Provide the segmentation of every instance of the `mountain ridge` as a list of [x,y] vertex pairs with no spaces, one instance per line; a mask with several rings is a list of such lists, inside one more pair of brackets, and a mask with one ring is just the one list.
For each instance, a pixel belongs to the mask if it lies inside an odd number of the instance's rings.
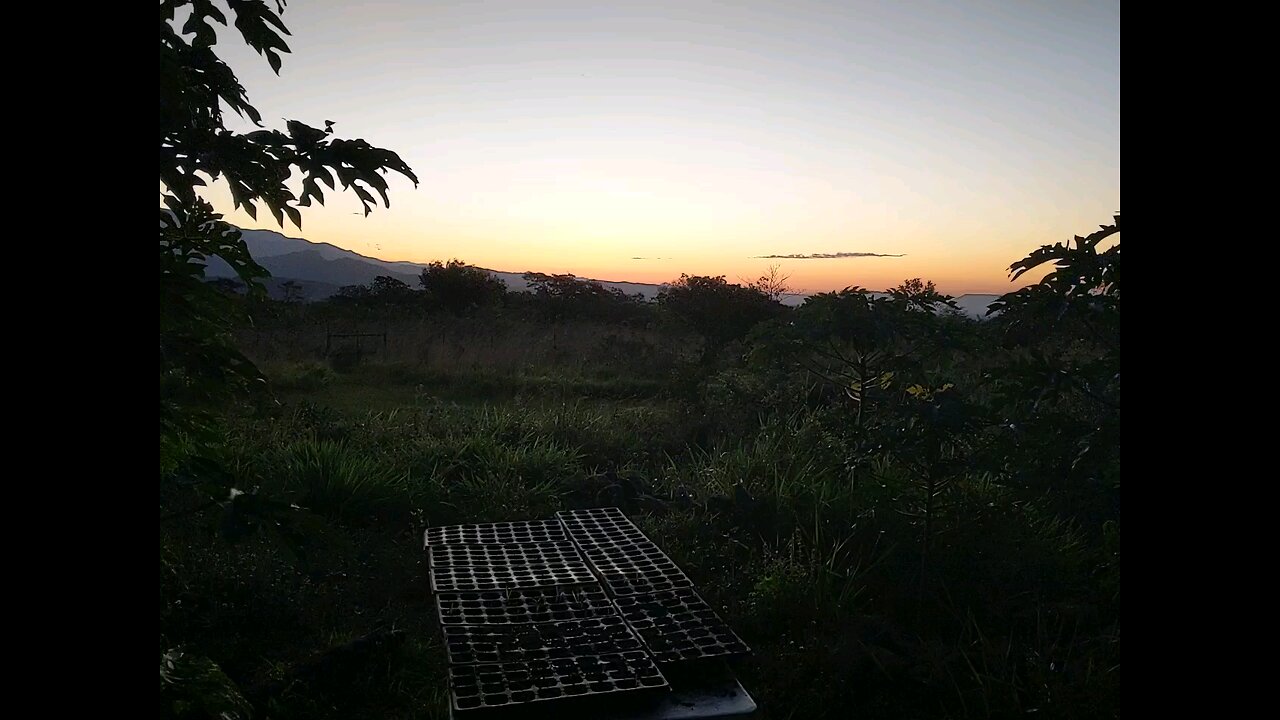
[[[368,284],[377,276],[390,276],[415,286],[420,273],[428,264],[409,261],[391,261],[369,256],[328,243],[290,237],[274,230],[241,228],[242,235],[254,259],[272,274],[268,289],[274,297],[283,297],[283,283],[293,280],[302,284],[303,299],[311,301],[329,298],[345,285]],[[647,300],[654,299],[664,286],[660,284],[583,278],[631,295],[639,294]],[[954,300],[966,316],[977,318],[984,317],[987,306],[1000,295],[992,294],[971,293],[957,296]],[[520,273],[480,268],[504,282],[510,291],[528,291],[528,284]],[[225,261],[213,256],[207,263],[206,276],[212,278],[234,278],[236,273]],[[808,294],[793,293],[782,297],[783,304],[795,306],[803,303]]]

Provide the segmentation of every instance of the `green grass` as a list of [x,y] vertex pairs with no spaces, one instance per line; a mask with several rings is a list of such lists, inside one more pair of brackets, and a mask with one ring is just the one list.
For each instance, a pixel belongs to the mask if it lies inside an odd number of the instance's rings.
[[307,438],[284,445],[266,459],[260,486],[264,494],[287,498],[301,507],[338,523],[375,522],[394,519],[406,520],[416,505],[417,488],[409,480],[409,474],[398,469],[377,454],[355,451],[342,442]]
[[660,380],[635,378],[602,378],[523,373],[504,374],[487,371],[452,373],[414,368],[410,366],[366,364],[341,373],[324,364],[309,362],[267,364],[264,370],[278,396],[285,401],[310,401],[348,413],[432,407],[442,401],[467,404],[507,403],[528,400],[597,401],[602,405],[643,405],[660,398],[666,386]]
[[[842,412],[791,408],[747,415],[736,397],[705,394],[696,402],[653,379],[611,380],[552,374],[440,373],[396,365],[370,365],[339,374],[314,366],[268,366],[282,404],[274,409],[229,420],[216,459],[240,491],[295,506],[256,524],[233,544],[215,538],[229,520],[221,507],[161,522],[161,652],[177,647],[215,664],[262,717],[445,717],[443,654],[433,624],[419,535],[425,525],[545,517],[562,508],[620,505],[668,551],[755,651],[740,671],[767,718],[869,717],[1075,717],[1108,715],[1118,707],[1118,617],[1109,621],[1111,601],[1118,607],[1118,529],[1105,544],[984,473],[958,475],[923,563],[918,483],[908,465],[883,452],[868,451],[847,433]],[[162,495],[162,509],[200,508],[196,490],[173,486]],[[1099,585],[1090,575],[1099,566],[1115,578]],[[1101,546],[1115,559],[1098,561]]]

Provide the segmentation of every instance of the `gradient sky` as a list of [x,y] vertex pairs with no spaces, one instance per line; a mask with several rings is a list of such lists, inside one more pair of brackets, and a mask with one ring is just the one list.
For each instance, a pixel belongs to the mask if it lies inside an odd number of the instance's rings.
[[[776,262],[796,287],[812,293],[856,284],[877,290],[920,275],[952,294],[1008,291],[1007,265],[1041,244],[1088,233],[1120,210],[1119,3],[1083,0],[976,2],[754,2],[632,2],[511,0],[484,2],[293,0],[283,16],[293,35],[280,77],[224,31],[219,50],[237,72],[267,124],[283,128],[283,117],[318,125],[333,119],[338,134],[394,149],[415,169],[421,185],[393,177],[390,207],[363,218],[354,195],[330,196],[327,206],[304,209],[304,228],[284,231],[390,260],[426,261],[454,257],[494,270],[564,272],[602,279],[663,282],[683,272],[752,279]],[[208,194],[231,221],[246,227],[273,227],[265,211],[256,222],[232,209],[225,187]],[[765,260],[754,256],[841,252],[906,255],[814,260]]]

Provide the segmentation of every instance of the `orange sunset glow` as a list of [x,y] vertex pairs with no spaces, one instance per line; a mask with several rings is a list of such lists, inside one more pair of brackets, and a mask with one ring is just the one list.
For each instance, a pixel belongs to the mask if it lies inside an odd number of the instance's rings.
[[[1089,231],[1119,210],[1119,6],[1111,3],[684,2],[633,4],[510,2],[446,5],[404,0],[378,3],[376,14],[360,3],[302,2],[288,5],[291,51],[278,78],[253,51],[238,47],[226,53],[269,127],[291,117],[317,125],[332,119],[338,133],[396,150],[421,178],[419,186],[392,176],[389,207],[365,217],[351,194],[330,193],[326,206],[304,208],[302,229],[234,211],[225,187],[212,186],[206,196],[240,227],[272,229],[388,260],[428,261],[455,257],[491,270],[571,273],[595,279],[660,283],[684,273],[753,279],[777,264],[795,288],[815,293],[854,285],[880,290],[912,276],[930,279],[950,294],[1006,292],[1008,265],[1037,246]],[[826,260],[764,257],[839,253],[861,255]]]

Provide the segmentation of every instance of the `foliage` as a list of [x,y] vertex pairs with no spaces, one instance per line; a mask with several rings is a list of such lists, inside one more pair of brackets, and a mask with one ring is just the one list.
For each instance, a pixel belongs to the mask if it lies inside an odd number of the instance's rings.
[[[1040,282],[1004,296],[994,307],[992,313],[1019,305],[1034,305],[1035,301],[1053,297],[1058,300],[1060,308],[1072,303],[1105,310],[1118,311],[1120,292],[1120,241],[1100,253],[1098,249],[1102,242],[1120,233],[1120,215],[1116,214],[1113,225],[1102,225],[1099,230],[1085,237],[1075,236],[1072,241],[1042,246],[1009,268],[1013,280],[1049,262],[1055,266]],[[1046,308],[1038,308],[1041,313]]]
[[784,309],[777,301],[756,287],[728,283],[724,277],[692,276],[682,274],[679,279],[666,285],[657,298],[658,304],[675,319],[701,336],[707,343],[708,357],[729,342],[743,338],[760,322],[779,316]]
[[366,310],[378,310],[384,312],[392,312],[409,313],[421,306],[421,294],[402,280],[389,276],[378,276],[369,285],[351,285],[341,287],[330,302],[339,306],[348,306]]
[[[263,382],[255,366],[231,343],[231,332],[243,307],[223,290],[203,283],[203,261],[210,255],[236,256],[235,244],[241,242],[237,229],[218,229],[222,217],[203,204],[194,206],[185,216],[160,211],[160,434],[162,462],[185,437],[208,440],[210,416],[206,408],[215,407],[229,397],[243,394]],[[248,282],[261,275],[249,259],[238,270]]]
[[476,308],[501,302],[507,291],[504,283],[483,269],[469,266],[456,258],[445,263],[438,261],[432,262],[420,275],[420,286],[426,294],[429,306],[455,314],[463,314]]
[[891,369],[899,357],[899,340],[904,329],[895,307],[884,298],[878,298],[860,288],[847,288],[842,291],[811,296],[795,313],[790,323],[773,329],[766,341],[759,344],[757,355],[794,364],[841,394],[858,408],[855,423],[860,428],[870,410],[891,387],[900,368]]
[[[300,208],[325,199],[320,183],[334,190],[335,181],[358,196],[367,215],[376,203],[372,190],[388,205],[387,182],[379,173],[393,170],[417,182],[413,172],[395,153],[375,147],[362,140],[345,140],[332,137],[333,123],[326,121],[323,131],[295,120],[286,122],[287,131],[263,130],[242,134],[229,131],[224,124],[223,105],[259,126],[262,116],[250,103],[245,90],[231,69],[213,52],[218,38],[214,24],[227,25],[227,16],[213,0],[164,0],[160,5],[160,179],[166,190],[166,203],[171,198],[184,208],[197,204],[196,189],[220,178],[229,185],[235,205],[256,217],[257,203],[265,205],[282,226],[286,215],[296,226],[301,224]],[[283,2],[274,11],[265,0],[228,0],[227,7],[234,16],[234,26],[246,44],[265,57],[277,74],[281,66],[280,53],[290,51],[282,36],[289,33],[282,20]],[[294,170],[302,174],[302,190],[298,196],[285,184]],[[189,14],[180,29],[176,25],[179,8]]]
[[[301,227],[301,208],[326,199],[320,185],[354,192],[367,215],[378,201],[389,206],[387,172],[396,172],[417,183],[412,170],[396,154],[365,142],[334,137],[332,121],[320,129],[295,120],[286,121],[284,132],[265,128],[241,134],[227,128],[224,113],[227,109],[261,128],[261,118],[234,72],[216,53],[217,25],[233,25],[240,38],[279,72],[288,32],[281,18],[284,0],[271,5],[261,0],[162,0],[160,7],[160,400],[162,595],[165,578],[184,576],[171,561],[178,546],[165,543],[166,521],[191,521],[221,509],[221,535],[229,541],[262,536],[261,528],[303,550],[303,536],[288,506],[259,494],[235,489],[227,468],[219,462],[221,413],[230,402],[263,385],[263,375],[232,341],[232,329],[243,321],[245,305],[230,293],[231,285],[204,283],[205,263],[215,255],[228,263],[251,297],[261,297],[265,270],[253,260],[240,234],[199,194],[214,181],[226,183],[236,207],[255,217],[260,204],[283,226],[285,218]],[[219,664],[199,653],[167,647],[161,642],[161,717],[249,717],[250,705]],[[298,194],[287,184],[296,173],[302,180]]]
[[901,285],[888,289],[888,294],[896,300],[905,304],[912,309],[933,314],[941,307],[957,309],[951,297],[938,292],[935,285],[932,281],[923,281],[919,278],[905,280]]
[[643,299],[640,295],[630,296],[615,288],[605,288],[601,283],[577,277],[571,274],[546,274],[528,271],[523,276],[533,296],[531,305],[546,319],[587,318],[620,322],[640,316],[643,308]]
[[[1000,311],[993,328],[1001,333],[1008,347],[1007,361],[999,373],[991,373],[990,383],[1000,411],[1009,419],[1004,428],[1005,443],[998,451],[1016,453],[1018,477],[1025,486],[1043,491],[1045,482],[1077,490],[1090,488],[1086,498],[1059,491],[1058,501],[1076,506],[1076,513],[1104,520],[1118,513],[1120,433],[1120,264],[1119,213],[1113,223],[1086,237],[1075,237],[1072,243],[1044,245],[1009,268],[1014,278],[1049,262],[1056,268],[1038,283],[1001,297],[994,308]],[[1114,244],[1099,253],[1099,245],[1114,236]]]
[[[214,25],[228,26],[228,15],[215,0],[163,0],[160,4],[160,177],[162,209],[160,215],[161,444],[172,446],[180,435],[198,434],[205,428],[201,409],[221,404],[262,379],[251,363],[227,342],[227,328],[234,311],[218,290],[202,282],[206,260],[213,255],[225,260],[251,292],[262,293],[256,281],[268,275],[252,258],[238,230],[230,226],[197,192],[211,182],[222,181],[229,187],[235,207],[256,217],[257,205],[265,205],[281,226],[286,217],[300,227],[300,208],[324,200],[323,186],[353,191],[368,213],[376,203],[373,191],[388,205],[386,172],[396,172],[416,182],[416,175],[396,154],[361,141],[334,138],[331,121],[321,130],[294,120],[287,121],[285,132],[263,129],[241,134],[226,128],[224,107],[259,126],[262,120],[233,71],[213,50],[219,37]],[[278,74],[288,31],[281,18],[283,1],[274,8],[262,0],[228,0],[225,6],[241,39],[266,59]],[[294,172],[302,175],[299,195],[286,184]]]
[[348,451],[340,442],[303,440],[285,447],[270,459],[270,471],[263,476],[261,490],[273,497],[288,498],[299,506],[337,522],[365,522],[386,517],[407,518],[413,508],[414,496],[406,475],[390,467],[376,457]]

